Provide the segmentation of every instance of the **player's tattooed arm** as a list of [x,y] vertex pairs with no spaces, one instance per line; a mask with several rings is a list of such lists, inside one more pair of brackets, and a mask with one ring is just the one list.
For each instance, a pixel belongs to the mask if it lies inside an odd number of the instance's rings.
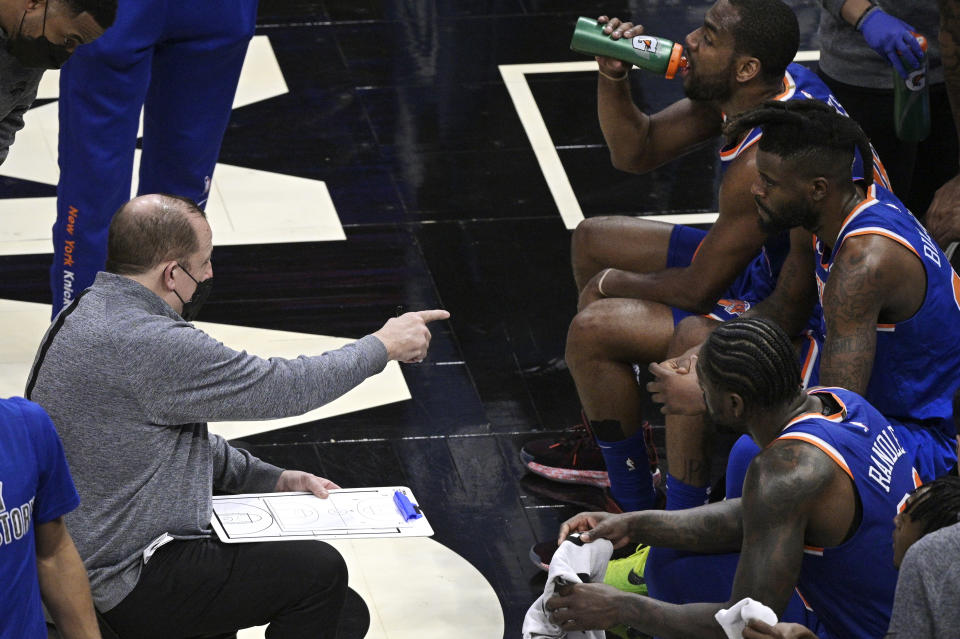
[[826,323],[826,336],[820,368],[820,384],[828,386],[838,386],[862,394],[866,391],[874,361],[878,318],[885,301],[889,285],[875,255],[868,250],[870,242],[853,238],[845,242],[835,260],[823,291],[823,310]]
[[589,512],[579,513],[562,524],[558,537],[558,544],[571,533],[583,533],[583,540],[588,542],[600,538],[608,539],[618,548],[631,543],[642,543],[676,549],[703,552],[733,552],[739,549],[742,538],[742,528],[739,499],[732,499],[691,509],[670,511],[648,510],[616,514],[600,512]]
[[813,310],[817,298],[816,283],[814,269],[814,256],[811,233],[801,228],[796,228],[790,231],[790,251],[779,274],[775,289],[771,295],[744,314],[744,317],[758,316],[772,319],[791,336],[799,334],[805,327]]
[[749,596],[770,606],[778,615],[782,614],[796,584],[802,562],[805,533],[810,514],[835,479],[836,467],[827,456],[811,445],[796,441],[777,441],[755,459],[747,473],[742,501],[743,525],[743,543],[731,599],[736,601]]
[[639,511],[631,514],[631,539],[654,546],[663,546],[678,550],[710,553],[725,552],[734,552],[740,548],[743,532],[740,499],[731,499],[690,509],[670,511],[656,510]]

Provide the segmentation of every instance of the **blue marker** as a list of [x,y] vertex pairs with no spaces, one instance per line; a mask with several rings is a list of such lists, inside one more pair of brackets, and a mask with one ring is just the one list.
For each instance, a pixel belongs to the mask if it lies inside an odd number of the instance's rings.
[[423,516],[419,507],[411,502],[407,496],[398,490],[394,492],[393,500],[405,521],[409,522],[411,520],[420,518]]

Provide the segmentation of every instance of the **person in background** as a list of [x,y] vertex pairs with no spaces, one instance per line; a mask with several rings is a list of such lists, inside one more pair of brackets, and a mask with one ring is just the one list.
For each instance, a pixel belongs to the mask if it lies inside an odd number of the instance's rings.
[[[894,544],[894,565],[899,571],[891,621],[885,637],[889,639],[901,639],[907,637],[922,637],[926,639],[952,639],[960,626],[960,608],[956,605],[960,598],[960,569],[953,560],[960,548],[960,476],[947,476],[917,489],[895,517]],[[753,621],[743,632],[744,639],[815,639],[816,635],[802,625],[779,623],[772,627],[760,621]]]
[[[930,431],[890,422],[858,394],[839,388],[802,389],[800,368],[791,339],[775,322],[760,318],[740,318],[718,325],[703,345],[695,368],[712,422],[748,434],[763,449],[750,464],[741,497],[686,510],[670,511],[649,510],[623,514],[587,513],[575,516],[561,527],[559,540],[576,531],[584,543],[603,536],[618,546],[640,542],[695,553],[741,552],[728,602],[695,600],[675,605],[621,591],[602,584],[575,584],[547,602],[556,622],[569,630],[601,629],[621,623],[657,637],[725,637],[713,614],[749,596],[781,615],[796,586],[831,636],[868,639],[883,635],[889,622],[897,575],[893,565],[893,515],[919,483],[916,469],[929,448],[918,444],[931,437]],[[695,593],[708,573],[697,570],[684,575],[690,591]]]
[[47,631],[41,600],[50,613],[63,639],[100,639],[86,571],[64,522],[64,516],[78,506],[79,498],[73,483],[60,440],[48,415],[37,404],[16,397],[0,400],[0,574],[5,575],[0,582],[0,639],[46,639]]
[[314,541],[226,544],[211,538],[212,488],[227,493],[309,491],[322,498],[336,483],[303,471],[281,469],[232,446],[208,430],[207,421],[268,419],[302,414],[339,397],[393,361],[417,362],[426,356],[431,336],[426,323],[450,317],[445,310],[412,312],[388,320],[381,329],[335,351],[292,359],[265,359],[228,348],[191,324],[212,286],[212,233],[202,210],[185,198],[148,194],[126,203],[112,219],[108,241],[107,269],[57,317],[42,340],[25,393],[48,411],[61,437],[84,504],[67,518],[90,578],[95,604],[115,632],[125,638],[140,639],[218,635],[269,623],[269,638],[335,637],[347,587],[347,572],[343,559],[331,545]]
[[243,62],[256,25],[257,0],[134,0],[120,4],[115,26],[92,46],[82,48],[64,68],[60,76],[57,216],[53,229],[53,260],[50,273],[53,316],[90,285],[105,263],[108,227],[114,212],[131,197],[131,182],[141,111],[143,115],[143,134],[138,193],[173,193],[196,201],[203,209],[212,187],[213,173],[230,116]]
[[0,163],[4,162],[17,132],[24,127],[24,115],[35,99],[39,82],[45,70],[60,68],[80,46],[90,43],[97,39],[113,24],[117,8],[117,0],[0,0]]

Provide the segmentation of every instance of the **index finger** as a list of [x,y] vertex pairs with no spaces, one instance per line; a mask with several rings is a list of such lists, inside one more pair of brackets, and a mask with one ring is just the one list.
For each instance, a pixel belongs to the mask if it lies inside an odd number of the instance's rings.
[[426,323],[439,320],[444,320],[449,318],[450,314],[448,311],[440,309],[432,309],[434,310],[415,311],[416,314]]
[[573,594],[574,584],[566,584],[561,585],[555,589],[555,593],[556,593],[560,596],[565,597]]
[[903,38],[908,48],[908,50],[904,52],[904,56],[914,69],[920,66],[920,61],[924,56],[924,52],[922,47],[917,39],[913,34],[908,32]]
[[659,378],[667,375],[673,372],[672,370],[666,367],[659,363],[651,362],[648,367],[649,372],[655,376]]
[[749,622],[742,632],[742,636],[747,639],[782,638],[783,635],[774,628],[759,620],[754,619]]
[[573,532],[580,532],[594,528],[597,522],[591,520],[590,513],[581,513],[567,520],[562,524],[558,538],[557,543],[560,544]]
[[329,495],[328,491],[338,489],[341,487],[330,480],[316,476],[311,476],[308,481],[308,489],[313,495],[319,498],[326,499]]

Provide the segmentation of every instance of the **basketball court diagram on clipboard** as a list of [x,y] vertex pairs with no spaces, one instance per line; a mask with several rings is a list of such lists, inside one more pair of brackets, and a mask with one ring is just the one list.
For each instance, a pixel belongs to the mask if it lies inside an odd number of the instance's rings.
[[211,524],[221,541],[231,543],[315,539],[366,538],[412,536],[433,536],[433,530],[420,510],[409,488],[399,486],[333,490],[325,500],[306,492],[294,492],[213,496],[213,513]]

